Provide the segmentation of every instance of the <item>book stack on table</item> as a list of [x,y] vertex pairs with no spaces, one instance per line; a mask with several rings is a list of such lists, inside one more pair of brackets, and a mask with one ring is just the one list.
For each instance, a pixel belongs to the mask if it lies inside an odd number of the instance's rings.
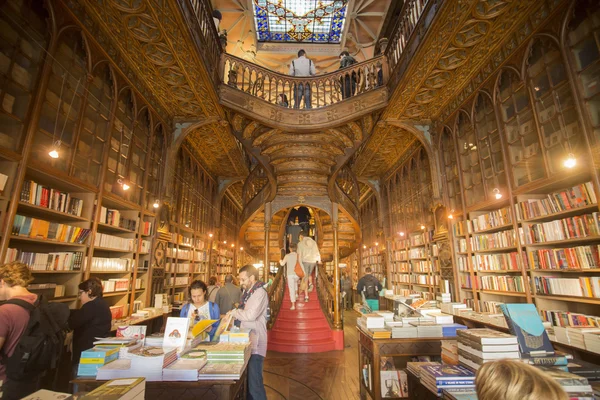
[[462,366],[448,365],[431,365],[421,367],[420,383],[439,397],[444,389],[449,392],[473,392],[475,389],[475,374],[470,370]]
[[411,372],[415,377],[420,378],[421,374],[421,368],[425,366],[427,366],[442,365],[438,362],[407,362],[407,370]]
[[519,348],[516,336],[485,328],[478,329],[458,330],[458,344],[459,364],[476,372],[484,362],[502,359],[519,359]]
[[411,322],[410,325],[417,327],[417,337],[422,338],[432,337],[435,338],[442,337],[442,326],[437,324],[432,321],[421,321],[417,322]]
[[575,398],[579,400],[594,400],[593,390],[587,378],[551,367],[539,367],[544,373],[550,376],[550,378],[559,383],[570,399]]
[[443,363],[453,365],[459,365],[458,345],[457,340],[442,340],[441,345],[442,351],[441,356]]
[[410,325],[406,324],[401,326],[396,326],[392,327],[392,335],[391,333],[392,338],[396,339],[407,338],[413,338],[418,337],[417,328],[417,327]]
[[193,349],[182,354],[178,360],[163,369],[163,381],[198,381],[199,370],[203,368],[207,363],[206,353],[204,351],[200,351]]
[[566,329],[569,340],[570,345],[579,348],[583,349],[587,349],[587,347],[585,339],[585,335],[593,334],[600,335],[600,328],[588,327],[570,327]]
[[587,378],[589,382],[600,382],[600,366],[598,365],[587,362],[580,360],[569,360],[567,367],[570,372],[583,377]]
[[78,376],[84,376],[89,377],[97,375],[99,368],[117,359],[119,354],[119,347],[94,347],[94,348],[84,351],[81,354],[80,362],[78,368]]
[[248,361],[250,357],[251,347],[250,343],[238,343],[216,342],[206,342],[197,346],[194,350],[203,352],[205,353],[209,364],[224,363],[243,364]]
[[586,333],[582,336],[584,336],[584,340],[585,348],[590,351],[596,353],[600,353],[600,333]]
[[162,381],[163,368],[165,368],[177,359],[177,348],[150,347],[149,346],[130,352],[131,362],[131,368],[127,373],[127,377],[145,377],[147,381]]

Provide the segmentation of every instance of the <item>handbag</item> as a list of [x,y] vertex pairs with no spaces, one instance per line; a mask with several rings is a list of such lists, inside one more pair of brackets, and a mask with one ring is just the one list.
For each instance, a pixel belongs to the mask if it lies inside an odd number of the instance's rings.
[[299,259],[298,257],[295,266],[294,271],[297,276],[302,279],[305,276],[304,271],[299,261]]

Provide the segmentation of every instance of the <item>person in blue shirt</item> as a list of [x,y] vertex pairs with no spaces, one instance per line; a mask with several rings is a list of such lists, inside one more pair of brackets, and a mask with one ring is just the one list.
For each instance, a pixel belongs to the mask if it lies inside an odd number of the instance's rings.
[[207,285],[201,280],[193,281],[188,290],[189,298],[189,302],[183,306],[180,313],[180,317],[187,317],[192,319],[191,326],[204,319],[210,319],[217,320],[208,333],[211,342],[218,327],[220,316],[219,306],[215,303],[208,301],[207,291],[208,293]]

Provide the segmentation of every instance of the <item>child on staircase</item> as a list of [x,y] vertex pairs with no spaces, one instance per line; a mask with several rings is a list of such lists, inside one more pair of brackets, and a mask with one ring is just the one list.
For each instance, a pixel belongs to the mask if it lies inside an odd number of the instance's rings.
[[[295,266],[298,261],[304,271],[304,268],[301,261],[298,256],[297,249],[297,245],[293,242],[290,246],[290,253],[286,254],[284,258],[279,262],[282,267],[285,266],[286,268],[286,274],[291,303],[292,303],[290,310],[295,310],[295,304],[297,297],[297,293],[298,285],[300,278],[296,275],[295,270]],[[306,300],[308,297],[308,293],[306,290]]]

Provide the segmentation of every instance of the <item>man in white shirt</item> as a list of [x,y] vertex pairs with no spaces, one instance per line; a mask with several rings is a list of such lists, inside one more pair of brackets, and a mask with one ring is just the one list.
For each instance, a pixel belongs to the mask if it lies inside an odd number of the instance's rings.
[[306,275],[308,276],[309,286],[308,291],[313,291],[313,283],[312,274],[315,269],[317,265],[321,260],[321,258],[317,243],[310,237],[304,232],[299,235],[300,240],[297,247],[297,251],[300,257],[301,262],[304,267]]
[[[314,64],[310,59],[306,58],[306,54],[305,50],[300,50],[298,53],[298,58],[292,61],[289,74],[298,77],[303,77],[314,76],[316,72]],[[304,108],[308,109],[312,108],[311,103],[311,90],[310,83],[306,82],[302,82],[294,86],[294,108],[298,109],[303,96],[304,96]]]

